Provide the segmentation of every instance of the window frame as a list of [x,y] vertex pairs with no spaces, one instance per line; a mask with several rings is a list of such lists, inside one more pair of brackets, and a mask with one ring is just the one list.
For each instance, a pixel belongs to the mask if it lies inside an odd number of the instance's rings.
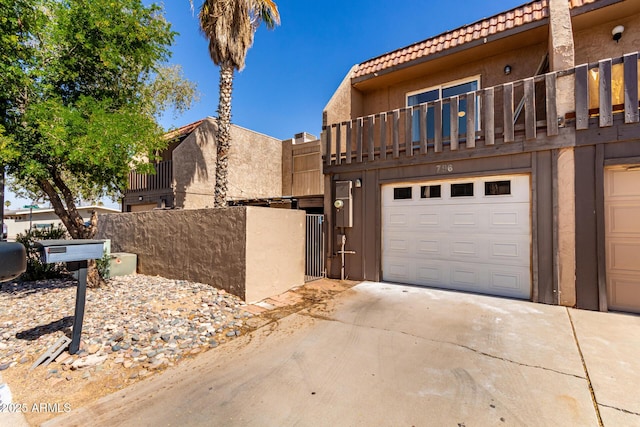
[[[447,82],[441,84],[412,91],[406,92],[405,97],[405,104],[407,108],[422,104],[409,105],[409,97],[437,90],[439,97],[433,101],[426,101],[429,102],[434,102],[438,100],[442,100],[442,92],[446,89],[468,83],[477,82],[477,87],[476,91],[480,91],[482,89],[481,78],[481,74],[477,74],[475,75]],[[480,112],[481,102],[480,97],[476,97],[476,107],[475,111],[476,117],[475,124],[476,122],[476,131],[480,131],[482,129],[481,124],[481,116]],[[419,135],[415,135],[412,128],[412,139],[414,143],[419,141]],[[449,134],[445,134],[443,125],[443,137],[451,135]],[[445,120],[445,116],[443,113],[443,120]],[[459,120],[464,119],[459,116]],[[427,127],[427,136],[428,134],[428,125]],[[463,132],[458,134],[463,135]]]

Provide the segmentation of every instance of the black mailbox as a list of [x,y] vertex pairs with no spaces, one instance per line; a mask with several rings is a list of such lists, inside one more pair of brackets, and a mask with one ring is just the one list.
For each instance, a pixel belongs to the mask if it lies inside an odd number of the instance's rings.
[[69,353],[74,354],[78,352],[79,348],[85,305],[87,281],[87,268],[88,260],[97,259],[101,258],[103,254],[104,241],[98,240],[79,239],[75,240],[43,240],[36,243],[42,262],[46,263],[67,262],[67,268],[70,270],[78,270],[78,283],[76,295],[76,301],[71,343],[69,345]]
[[0,282],[8,281],[17,277],[26,271],[26,251],[24,246],[20,243],[8,242],[0,242]]

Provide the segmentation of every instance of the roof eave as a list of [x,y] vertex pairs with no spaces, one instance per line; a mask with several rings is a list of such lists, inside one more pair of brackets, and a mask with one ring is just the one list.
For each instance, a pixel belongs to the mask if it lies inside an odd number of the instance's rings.
[[[436,53],[417,58],[411,61],[395,65],[382,70],[358,77],[352,78],[351,83],[355,86],[359,83],[408,68],[444,57],[456,53],[473,48],[508,37],[524,32],[532,30],[548,24],[550,18],[546,17],[539,20],[518,26],[484,38],[461,44],[452,48],[449,48]],[[606,0],[616,2],[622,0]]]

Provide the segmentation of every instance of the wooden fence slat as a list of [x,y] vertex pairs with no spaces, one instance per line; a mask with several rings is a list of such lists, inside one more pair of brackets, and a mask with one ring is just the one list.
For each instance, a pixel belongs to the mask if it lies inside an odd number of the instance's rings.
[[466,98],[466,127],[467,125],[466,134],[466,148],[475,148],[476,128],[476,92],[468,92]]
[[434,104],[434,152],[442,152],[443,147],[442,136],[442,100],[437,100]]
[[640,116],[638,106],[638,52],[624,56],[624,71],[625,123],[638,123],[640,120]]
[[419,118],[420,140],[420,154],[427,154],[427,108],[426,104],[421,104],[419,108]]
[[401,110],[397,109],[393,111],[392,127],[393,135],[393,158],[399,158],[399,129],[400,115],[400,111]]
[[449,119],[450,123],[450,150],[454,151],[458,150],[459,134],[459,122],[458,118],[459,108],[459,96],[452,96],[450,99],[450,115]]
[[495,96],[493,87],[484,90],[484,101],[483,105],[484,111],[484,123],[485,145],[494,145],[495,141],[495,109],[494,98]]
[[360,164],[363,160],[363,117],[358,117],[356,124],[356,161]]
[[346,148],[346,152],[345,163],[347,164],[351,164],[352,162],[352,129],[353,121],[351,120],[347,122],[346,123],[346,142],[345,140]]
[[533,78],[528,78],[524,80],[524,97],[525,119],[525,136],[526,140],[536,140],[536,125],[535,86]]
[[556,92],[556,73],[547,73],[545,76],[546,104],[547,136],[554,136],[558,135],[557,101]]
[[579,65],[575,70],[575,87],[574,87],[576,106],[576,129],[581,130],[588,129],[589,117],[589,99],[588,76],[588,64]]
[[387,118],[387,114],[384,112],[379,114],[380,122],[380,159],[386,159],[387,145],[387,133],[386,128]]
[[375,143],[374,134],[375,116],[371,115],[367,117],[368,127],[368,161],[375,161]]
[[325,163],[329,167],[332,163],[332,145],[331,136],[332,130],[331,126],[328,126],[324,128],[325,141],[326,142]]
[[338,165],[342,164],[342,154],[341,127],[342,123],[335,124],[336,128],[336,164]]
[[503,85],[503,117],[504,121],[503,126],[503,134],[504,142],[507,143],[513,142],[515,140],[514,131],[514,109],[513,88],[513,84],[514,83],[510,82]]
[[413,156],[413,118],[415,111],[413,107],[408,107],[405,111],[405,154],[407,158]]
[[613,126],[612,101],[611,74],[611,68],[612,66],[611,59],[608,59],[599,61],[599,126],[604,127]]

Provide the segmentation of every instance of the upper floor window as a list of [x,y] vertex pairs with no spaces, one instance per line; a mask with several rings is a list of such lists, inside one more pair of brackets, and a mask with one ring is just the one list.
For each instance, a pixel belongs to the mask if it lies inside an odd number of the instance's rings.
[[[413,106],[457,95],[461,95],[478,90],[480,86],[480,79],[477,75],[476,77],[466,80],[454,82],[427,89],[414,92],[407,94],[407,106]],[[465,97],[459,100],[458,128],[461,135],[466,134],[466,123],[467,101]],[[451,109],[449,103],[442,105],[442,136],[446,137],[450,136],[450,113]],[[435,122],[435,114],[433,106],[427,109],[427,139],[433,139],[435,134],[434,126]],[[412,127],[413,143],[420,140],[419,116],[414,114]],[[476,108],[476,126],[479,130],[479,123],[477,119],[479,115],[479,108]]]

